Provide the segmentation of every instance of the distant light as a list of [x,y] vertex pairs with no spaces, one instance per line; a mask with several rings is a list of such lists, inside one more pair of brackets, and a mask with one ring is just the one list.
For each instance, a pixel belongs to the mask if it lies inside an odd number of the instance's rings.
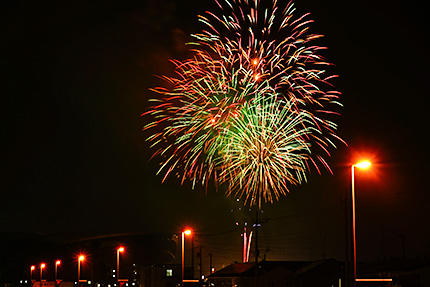
[[41,263],[41,266],[40,264],[41,269],[43,269],[47,266],[46,265],[45,263]]
[[187,236],[192,234],[192,233],[191,229],[186,229],[184,232],[185,236],[186,234]]
[[252,64],[255,65],[257,65],[259,61],[258,62],[258,58],[256,58],[252,60]]
[[22,279],[21,281],[20,279],[20,283],[23,283]]
[[118,249],[119,252],[124,252],[125,250],[126,249],[122,246],[121,245]]
[[80,256],[79,254],[78,260],[80,261],[84,261],[85,260],[85,256],[81,254]]
[[166,277],[172,277],[173,275],[173,270],[171,269],[166,269]]
[[254,76],[255,81],[258,81],[260,78],[261,77],[259,73]]
[[370,167],[371,165],[370,161],[365,160],[360,162],[359,162],[354,165],[356,167],[362,169],[366,169]]
[[35,270],[36,267],[33,265],[30,267],[31,271]]
[[124,284],[127,286],[128,286],[128,283]]
[[114,273],[113,275],[114,279],[116,276]]
[[27,280],[25,280],[24,283],[27,283]]
[[97,287],[100,287],[100,284],[97,284]]
[[61,260],[56,260],[55,264],[58,265],[60,265],[61,264]]
[[201,277],[202,281],[205,277],[203,274]]
[[215,267],[212,267],[211,271],[214,272],[215,272]]
[[91,283],[91,281],[86,282],[90,285]]
[[115,271],[117,270],[113,269],[113,273],[117,272]]
[[135,284],[133,281],[132,285],[134,286]]

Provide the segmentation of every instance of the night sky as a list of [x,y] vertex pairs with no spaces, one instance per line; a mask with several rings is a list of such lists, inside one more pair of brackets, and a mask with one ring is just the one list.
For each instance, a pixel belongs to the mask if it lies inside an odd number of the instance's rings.
[[[240,259],[240,229],[234,223],[243,218],[235,201],[210,187],[206,195],[201,189],[192,191],[188,185],[181,186],[174,178],[161,185],[162,176],[156,176],[158,160],[150,160],[151,152],[141,129],[146,121],[139,116],[148,109],[148,99],[155,95],[148,89],[161,84],[156,75],[171,74],[174,68],[167,60],[174,58],[184,59],[188,54],[184,43],[190,40],[189,34],[198,32],[201,27],[196,16],[215,6],[210,0],[192,1],[156,0],[141,1],[11,1],[1,9],[4,22],[2,64],[4,68],[3,99],[3,172],[0,220],[3,232],[22,232],[52,235],[129,232],[166,233],[179,232],[184,225],[193,226],[197,233],[197,241],[218,256],[218,261],[226,263]],[[345,237],[344,224],[345,194],[350,191],[349,165],[360,155],[367,155],[375,165],[367,172],[356,172],[358,259],[369,260],[402,256],[401,237],[405,237],[406,257],[430,256],[430,235],[428,230],[429,190],[427,180],[429,172],[428,123],[428,47],[424,43],[428,35],[424,8],[411,2],[385,1],[306,1],[295,1],[298,13],[312,12],[312,32],[326,34],[321,43],[328,46],[327,58],[336,65],[335,70],[340,76],[335,85],[342,93],[343,110],[339,123],[339,134],[349,146],[340,144],[329,160],[334,173],[311,174],[308,183],[294,188],[291,194],[277,203],[264,207],[261,247],[268,259],[307,260],[329,257],[343,258]]]

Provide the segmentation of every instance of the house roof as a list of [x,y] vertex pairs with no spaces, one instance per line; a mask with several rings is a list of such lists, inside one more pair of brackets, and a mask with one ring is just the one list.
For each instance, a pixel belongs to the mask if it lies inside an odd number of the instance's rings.
[[232,277],[240,275],[253,268],[255,264],[256,263],[236,263],[228,265],[224,268],[221,269],[210,275],[210,277]]
[[[210,275],[209,277],[216,278],[221,277],[225,277],[254,276],[256,271],[256,266],[254,262],[250,263],[237,263],[231,264],[220,270]],[[313,262],[307,261],[263,261],[258,263],[258,270],[264,272],[270,271],[274,269],[279,267],[283,268],[287,271],[294,272],[311,264]]]

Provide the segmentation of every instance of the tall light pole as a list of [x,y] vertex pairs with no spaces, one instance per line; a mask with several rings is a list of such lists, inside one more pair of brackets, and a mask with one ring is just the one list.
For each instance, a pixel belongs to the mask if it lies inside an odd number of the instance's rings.
[[61,260],[56,260],[55,265],[55,281],[57,281],[57,270],[59,265],[61,265]]
[[37,268],[36,267],[35,265],[31,265],[30,268],[30,282],[32,282],[32,275],[33,271]]
[[46,265],[45,263],[41,263],[40,266],[40,281],[42,282],[43,269],[47,266]]
[[355,168],[364,169],[365,169],[369,168],[371,164],[369,161],[365,160],[352,165],[351,167],[351,171],[352,199],[352,222],[353,244],[353,286],[356,286],[357,273],[356,244],[356,217],[355,196]]
[[85,259],[85,256],[81,254],[78,256],[78,283],[79,285],[80,277],[80,267],[81,261],[82,263]]
[[191,236],[192,234],[192,230],[190,229],[185,229],[182,233],[182,255],[181,268],[182,280],[181,282],[183,286],[184,278],[184,259],[185,241],[185,236]]
[[124,252],[125,250],[126,249],[122,246],[121,246],[117,248],[117,279],[118,283],[120,279],[119,276],[120,276],[119,269],[119,261],[120,253]]

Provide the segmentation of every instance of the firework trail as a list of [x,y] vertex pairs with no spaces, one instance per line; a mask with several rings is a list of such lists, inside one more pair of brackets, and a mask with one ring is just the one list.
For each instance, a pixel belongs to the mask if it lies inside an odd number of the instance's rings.
[[190,43],[194,56],[186,61],[173,61],[176,66],[176,76],[164,78],[173,88],[158,88],[152,89],[159,94],[148,113],[155,119],[144,128],[153,131],[148,139],[156,149],[154,155],[165,158],[159,171],[165,174],[163,181],[170,175],[178,176],[181,183],[190,180],[194,189],[197,183],[207,186],[210,180],[227,187],[227,194],[240,198],[251,205],[277,200],[288,192],[290,186],[304,182],[310,167],[322,165],[329,169],[323,157],[329,155],[330,148],[335,147],[332,139],[337,139],[335,119],[339,93],[333,89],[331,81],[335,76],[327,72],[330,65],[320,54],[325,48],[313,44],[321,35],[309,33],[309,15],[296,16],[293,3],[283,4],[276,1],[240,0],[219,2],[215,0],[220,9],[220,13],[207,12],[198,18],[205,26],[201,33],[192,35],[196,41]]

